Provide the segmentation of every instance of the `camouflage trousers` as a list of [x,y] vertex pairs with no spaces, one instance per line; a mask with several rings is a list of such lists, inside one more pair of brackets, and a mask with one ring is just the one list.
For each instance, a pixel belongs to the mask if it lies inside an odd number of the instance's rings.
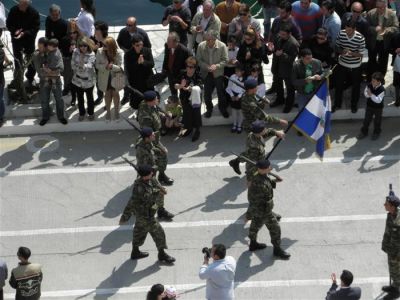
[[257,236],[258,232],[264,224],[268,229],[270,233],[271,240],[272,246],[280,246],[281,242],[281,229],[279,224],[276,218],[274,213],[270,210],[264,214],[256,214],[252,215],[251,219],[251,223],[249,231],[249,236],[250,240],[257,240]]
[[156,145],[155,154],[155,163],[159,172],[165,172],[165,171],[167,167],[168,160],[167,155],[167,150],[165,146],[160,142]]
[[388,260],[389,272],[392,282],[392,286],[396,287],[400,287],[400,257],[388,255]]
[[164,206],[164,195],[160,195],[156,197],[155,202],[158,208],[163,208]]
[[166,241],[165,233],[163,229],[159,223],[154,217],[150,219],[138,217],[136,220],[133,231],[133,235],[132,246],[135,247],[139,247],[143,245],[149,232],[154,241],[158,250],[167,248]]

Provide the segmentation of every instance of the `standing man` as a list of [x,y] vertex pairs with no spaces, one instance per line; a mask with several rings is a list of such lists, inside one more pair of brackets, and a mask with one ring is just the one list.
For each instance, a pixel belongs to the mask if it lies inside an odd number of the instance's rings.
[[0,258],[0,300],[3,300],[4,298],[4,294],[3,289],[5,285],[5,282],[8,277],[8,269],[6,264],[5,261]]
[[205,114],[206,119],[212,116],[213,107],[212,98],[212,94],[215,88],[217,89],[218,103],[218,107],[224,118],[228,118],[229,116],[227,109],[227,103],[225,95],[224,82],[224,68],[228,60],[228,53],[227,46],[222,42],[218,40],[219,35],[219,31],[208,31],[205,36],[206,40],[200,43],[198,47],[196,57],[200,69],[200,73],[204,82],[204,98],[207,110]]
[[158,249],[158,260],[170,264],[174,263],[176,259],[168,255],[164,250],[167,249],[165,233],[160,224],[154,216],[158,208],[157,203],[159,197],[163,197],[167,192],[153,176],[153,170],[151,166],[147,165],[138,166],[137,171],[139,176],[135,181],[133,185],[132,195],[124,210],[119,222],[119,225],[123,225],[129,220],[132,215],[135,215],[136,219],[133,231],[132,250],[130,259],[135,260],[149,256],[149,252],[141,252],[138,248],[144,244],[147,234],[150,233]]
[[387,254],[388,258],[389,273],[391,280],[390,285],[382,287],[383,291],[388,293],[384,299],[386,300],[393,299],[397,299],[400,295],[400,290],[399,292],[400,284],[400,214],[399,212],[400,200],[392,191],[386,198],[384,206],[387,213],[386,223],[385,230],[382,243],[382,250]]
[[163,66],[163,73],[167,75],[169,85],[170,89],[172,95],[177,95],[177,91],[174,84],[179,83],[182,71],[184,71],[186,67],[186,63],[185,62],[188,57],[192,55],[191,51],[187,47],[180,43],[179,35],[175,32],[171,32],[168,36],[165,46]]
[[385,0],[376,0],[376,7],[367,13],[367,21],[369,25],[370,38],[367,45],[369,58],[368,63],[368,76],[370,81],[372,73],[379,71],[385,76],[387,71],[390,43],[392,38],[396,32],[398,32],[399,23],[395,12],[388,8]]
[[169,32],[175,32],[180,36],[180,41],[183,45],[187,46],[187,34],[190,28],[191,18],[191,13],[189,8],[183,6],[184,0],[173,0],[173,4],[167,7],[164,13],[162,21],[162,25],[165,26],[169,25]]
[[270,34],[271,24],[271,19],[276,17],[278,13],[277,1],[275,0],[257,0],[257,2],[263,7],[263,11],[264,23],[263,21],[264,28],[264,32],[263,34],[266,39]]
[[254,79],[245,79],[244,86],[246,91],[245,95],[241,99],[241,104],[243,116],[244,117],[243,124],[243,128],[248,132],[250,131],[251,125],[254,121],[258,120],[262,120],[268,123],[273,123],[278,124],[278,123],[282,126],[288,126],[288,121],[274,117],[266,114],[263,109],[263,105],[258,102],[255,96],[257,92],[257,86],[258,82]]
[[[209,257],[205,254],[203,264],[200,269],[199,276],[201,280],[207,280],[206,287],[206,300],[234,300],[234,281],[236,266],[236,260],[231,256],[226,256],[226,247],[222,244],[214,244]],[[210,257],[214,260],[210,265],[209,263]]]
[[12,270],[11,275],[9,282],[10,286],[16,290],[16,300],[22,300],[26,299],[33,300],[39,300],[41,295],[41,284],[43,276],[41,269],[41,264],[31,263],[30,264],[29,260],[31,253],[30,249],[26,247],[19,247],[17,254],[18,258],[20,261],[18,266]]
[[331,47],[333,49],[335,49],[336,41],[336,39],[341,29],[341,20],[339,16],[335,11],[335,4],[330,0],[326,0],[324,1],[323,1],[321,6],[321,10],[323,14],[323,20],[322,27],[326,29],[328,34],[327,36]]
[[356,26],[356,30],[363,35],[368,45],[369,33],[369,25],[365,17],[362,15],[364,10],[363,5],[359,2],[354,2],[351,6],[351,12],[348,12],[343,15],[341,22],[341,29],[344,29],[346,24],[347,20],[351,20],[355,22]]
[[138,121],[141,128],[148,127],[154,131],[155,137],[154,145],[160,149],[160,150],[157,156],[157,163],[159,174],[158,179],[162,184],[167,185],[172,185],[174,181],[165,174],[168,159],[167,156],[168,151],[166,147],[161,143],[160,138],[160,130],[162,126],[160,114],[164,114],[159,110],[157,101],[158,101],[156,92],[152,91],[146,91],[144,94],[144,102],[140,106],[138,112]]
[[335,101],[331,112],[334,112],[341,107],[342,103],[343,93],[347,86],[352,85],[351,106],[351,112],[356,113],[358,109],[358,103],[360,95],[361,75],[361,67],[362,59],[365,48],[365,40],[361,33],[356,31],[356,22],[351,19],[346,20],[345,29],[340,31],[336,41],[336,52],[339,56],[335,77]]
[[256,163],[257,168],[257,172],[253,177],[248,189],[248,196],[249,206],[246,214],[246,218],[251,221],[249,232],[250,243],[249,247],[249,251],[254,251],[266,248],[266,244],[260,243],[257,242],[257,234],[264,224],[268,229],[270,233],[274,256],[283,259],[289,259],[291,255],[281,248],[281,229],[277,219],[272,210],[274,205],[273,200],[273,190],[276,186],[276,180],[271,180],[267,174],[271,172],[272,168],[268,160],[261,160]]
[[66,38],[68,29],[68,23],[65,19],[61,18],[61,9],[58,5],[54,4],[52,4],[49,9],[49,15],[46,19],[45,24],[45,37],[50,40],[55,38],[56,39],[60,42],[64,39]]
[[358,287],[351,287],[353,280],[353,274],[347,270],[343,270],[343,271],[340,277],[340,288],[338,291],[338,286],[336,278],[336,274],[334,272],[331,276],[332,281],[332,285],[326,296],[325,300],[359,300],[361,297],[361,289]]
[[[158,158],[162,156],[164,150],[158,147],[154,144],[156,137],[153,130],[148,127],[143,127],[140,132],[140,137],[139,137],[135,146],[136,152],[136,158],[138,165],[151,165],[155,173],[157,169],[158,170],[166,170],[166,161]],[[164,196],[158,198],[157,209],[158,218],[163,219],[167,221],[172,221],[174,215],[167,211],[164,207]]]
[[[271,50],[273,51],[273,58],[271,70],[274,77],[274,84],[275,82],[277,96],[275,101],[270,104],[270,107],[275,107],[284,104],[283,112],[288,113],[292,108],[294,103],[295,93],[294,87],[291,78],[291,71],[295,60],[299,50],[299,43],[291,34],[291,27],[288,23],[281,26],[278,36]],[[286,89],[286,99],[284,96],[284,92],[283,83],[285,83]]]
[[[11,34],[12,40],[12,46],[15,59],[15,67],[20,69],[23,62],[23,53],[29,62],[35,50],[35,40],[40,27],[40,17],[38,12],[31,5],[31,0],[19,0],[18,4],[10,9],[6,23],[7,27]],[[34,79],[35,73],[35,69],[32,62],[30,63],[25,75],[28,81],[31,86]]]
[[222,1],[216,5],[215,11],[216,15],[220,18],[221,22],[221,28],[220,33],[221,41],[225,43],[227,43],[228,39],[228,33],[229,25],[232,21],[238,14],[239,12],[240,4],[238,1],[232,0],[224,0],[226,1]]

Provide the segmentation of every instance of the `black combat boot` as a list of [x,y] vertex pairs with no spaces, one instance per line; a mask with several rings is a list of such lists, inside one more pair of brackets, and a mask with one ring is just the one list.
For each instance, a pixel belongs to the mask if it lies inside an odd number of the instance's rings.
[[289,259],[291,255],[285,251],[279,246],[274,246],[273,252],[274,256],[278,257],[279,258],[287,260]]
[[265,245],[267,244],[259,243],[255,240],[251,240],[250,243],[249,247],[249,251],[254,251],[264,249],[268,246]]
[[391,300],[398,299],[400,296],[400,292],[398,287],[396,287],[390,286],[390,290],[387,295],[386,295],[381,299],[386,300]]
[[280,214],[273,212],[272,212],[275,217],[276,218],[279,223],[282,217]]
[[229,164],[238,175],[241,175],[240,166],[239,167],[240,163],[240,162],[238,158],[232,160],[231,161],[230,159]]
[[174,216],[173,214],[169,212],[163,207],[162,207],[158,209],[157,214],[159,219],[167,221],[172,221],[172,220]]
[[166,175],[165,173],[160,171],[159,176],[158,174],[158,179],[161,184],[169,186],[173,184],[174,182],[174,180],[173,180]]
[[160,262],[164,262],[170,264],[174,263],[175,262],[175,258],[171,256],[168,255],[164,250],[165,249],[160,249],[158,253],[158,259]]
[[132,250],[131,255],[131,259],[134,260],[144,258],[149,256],[149,253],[147,252],[141,252],[138,247],[134,247]]
[[384,286],[382,287],[382,291],[389,293],[396,290],[396,288],[390,285],[388,286]]

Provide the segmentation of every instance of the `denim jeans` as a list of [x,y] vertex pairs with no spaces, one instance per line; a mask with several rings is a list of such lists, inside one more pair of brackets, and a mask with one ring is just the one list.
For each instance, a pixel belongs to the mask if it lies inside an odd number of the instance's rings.
[[278,15],[278,11],[277,7],[273,6],[269,6],[267,7],[263,7],[263,11],[264,21],[263,26],[264,24],[264,39],[268,39],[269,34],[271,27],[271,19],[276,17]]
[[46,120],[50,119],[51,111],[49,103],[50,101],[50,97],[51,93],[53,93],[55,101],[56,106],[56,110],[58,119],[64,118],[64,103],[62,97],[62,86],[61,81],[58,77],[54,85],[45,80],[41,80],[40,85],[40,96],[42,111],[42,119]]
[[2,120],[4,116],[5,112],[5,105],[3,96],[4,92],[4,85],[2,84],[0,84],[0,120]]

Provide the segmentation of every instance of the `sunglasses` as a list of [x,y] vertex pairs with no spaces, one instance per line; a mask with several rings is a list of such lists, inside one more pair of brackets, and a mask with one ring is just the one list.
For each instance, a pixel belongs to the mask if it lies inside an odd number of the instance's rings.
[[137,47],[143,46],[143,43],[138,43],[140,44],[135,44],[132,46]]
[[239,16],[247,16],[249,14],[247,13],[239,13]]
[[194,66],[189,65],[187,66],[186,67],[186,68],[193,69],[196,67]]
[[83,47],[88,48],[88,45],[79,45],[79,47]]
[[134,27],[136,25],[134,24],[126,24],[127,27]]
[[362,12],[363,11],[352,10],[353,13],[356,13],[361,14]]

